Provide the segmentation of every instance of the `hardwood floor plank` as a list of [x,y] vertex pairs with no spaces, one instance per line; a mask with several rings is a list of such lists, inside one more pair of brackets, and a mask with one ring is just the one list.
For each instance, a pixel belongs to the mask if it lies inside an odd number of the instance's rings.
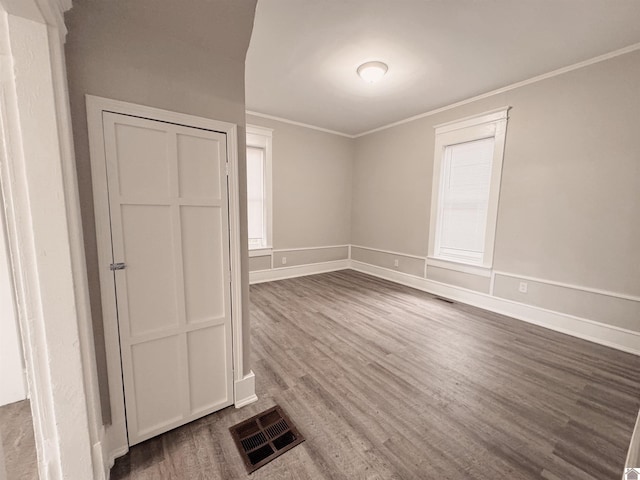
[[227,428],[277,403],[282,406],[305,436],[307,441],[250,475],[254,480],[289,479],[387,479],[410,480],[474,479],[619,480],[640,402],[640,358],[635,356],[466,305],[445,303],[426,293],[352,271],[342,271],[251,286],[252,367],[256,375],[258,402],[237,411],[231,407],[132,448],[129,454],[116,462],[111,478],[225,479],[248,478]]
[[0,407],[0,440],[2,447],[0,454],[4,453],[4,465],[8,479],[36,480],[38,476],[38,469],[35,440],[31,415],[30,400],[23,400]]

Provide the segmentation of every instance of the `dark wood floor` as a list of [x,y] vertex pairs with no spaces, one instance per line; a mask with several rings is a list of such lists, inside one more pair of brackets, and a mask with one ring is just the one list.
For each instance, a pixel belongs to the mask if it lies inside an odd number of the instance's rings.
[[114,467],[112,479],[229,479],[248,478],[227,428],[277,403],[285,409],[307,441],[252,474],[251,479],[468,479],[619,480],[640,402],[640,358],[468,306],[444,303],[424,293],[351,271],[331,273],[251,286],[252,367],[257,377],[258,403],[238,410],[232,407],[132,448]]

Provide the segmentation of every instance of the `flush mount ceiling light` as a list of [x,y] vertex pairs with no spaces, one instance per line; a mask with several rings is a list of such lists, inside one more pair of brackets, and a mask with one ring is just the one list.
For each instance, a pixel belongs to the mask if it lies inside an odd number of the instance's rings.
[[385,63],[378,61],[370,61],[372,62],[367,62],[361,65],[357,68],[357,73],[365,82],[370,83],[374,83],[378,81],[387,73],[388,67]]

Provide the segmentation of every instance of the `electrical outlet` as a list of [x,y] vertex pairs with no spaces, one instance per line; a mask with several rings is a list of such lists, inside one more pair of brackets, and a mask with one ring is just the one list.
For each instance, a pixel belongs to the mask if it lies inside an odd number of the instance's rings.
[[282,259],[281,260],[283,265],[286,265],[287,263],[287,259],[286,257],[282,257]]
[[519,285],[519,292],[522,293],[527,293],[528,289],[528,285],[527,282],[520,282]]
[[399,261],[400,260],[396,259],[394,261],[394,267],[399,267]]

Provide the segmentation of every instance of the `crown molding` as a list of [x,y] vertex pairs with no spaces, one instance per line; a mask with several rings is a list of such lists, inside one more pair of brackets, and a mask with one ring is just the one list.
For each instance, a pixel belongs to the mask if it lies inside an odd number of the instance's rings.
[[354,135],[355,139],[364,136],[407,123],[458,107],[483,99],[506,92],[560,75],[626,54],[640,49],[640,42],[621,49],[620,49],[580,62],[558,69],[494,90],[436,109],[395,122],[367,131]]
[[580,62],[558,69],[497,89],[451,104],[394,122],[366,131],[356,134],[349,134],[295,121],[258,112],[248,111],[246,113],[252,115],[308,128],[338,135],[353,139],[358,138],[433,115],[506,92],[551,78],[601,62],[629,53],[640,50],[640,43],[636,43],[620,49]]
[[332,130],[317,126],[296,121],[284,118],[262,113],[254,111],[247,110],[245,113],[253,116],[277,121],[293,125],[302,127],[327,133],[341,136],[353,139],[357,136],[333,130]]

